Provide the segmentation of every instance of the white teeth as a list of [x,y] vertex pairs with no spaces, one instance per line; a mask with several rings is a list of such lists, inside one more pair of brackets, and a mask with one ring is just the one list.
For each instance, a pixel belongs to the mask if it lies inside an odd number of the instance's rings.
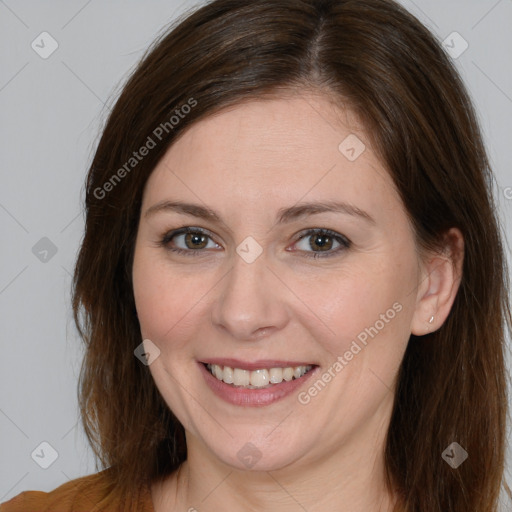
[[[246,370],[236,368],[233,369],[234,377],[234,385],[239,386],[246,386],[250,384],[250,372]],[[223,380],[223,370],[221,366],[213,365],[214,374],[218,380]],[[215,373],[215,367],[220,368]]]
[[263,388],[278,384],[283,381],[290,381],[301,377],[313,368],[313,365],[281,368],[259,369],[252,371],[212,364],[207,364],[206,367],[217,379],[229,384],[250,389]]
[[220,380],[224,379],[223,378],[223,371],[221,367],[217,366],[213,367],[213,373],[216,378]]
[[271,368],[269,372],[270,382],[274,384],[282,382],[283,378],[283,370],[280,368]]
[[225,366],[223,372],[223,376],[222,374],[219,380],[223,380],[225,383],[232,384],[234,383],[234,372],[232,368]]
[[269,371],[265,369],[250,371],[250,385],[257,387],[263,387],[269,384]]
[[294,375],[294,371],[292,367],[288,367],[283,369],[283,379],[287,381],[291,381],[292,380]]

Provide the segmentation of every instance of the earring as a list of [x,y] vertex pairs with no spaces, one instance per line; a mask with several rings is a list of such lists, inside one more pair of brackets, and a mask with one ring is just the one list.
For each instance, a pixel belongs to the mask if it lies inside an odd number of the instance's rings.
[[431,316],[431,317],[428,322],[427,328],[427,332],[430,332],[432,327],[431,324],[432,324],[434,320],[434,316]]

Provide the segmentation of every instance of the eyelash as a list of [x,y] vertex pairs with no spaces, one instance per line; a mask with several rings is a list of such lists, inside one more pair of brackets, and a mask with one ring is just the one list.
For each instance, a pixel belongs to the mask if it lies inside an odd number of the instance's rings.
[[[339,242],[341,246],[334,250],[328,252],[316,251],[312,251],[310,255],[304,256],[311,258],[325,258],[334,256],[351,247],[351,242],[347,238],[331,230],[322,228],[317,228],[303,231],[300,237],[294,242],[297,243],[303,239],[313,235],[317,235],[328,236]],[[179,248],[167,247],[173,238],[182,234],[197,234],[204,235],[211,239],[210,235],[204,230],[200,228],[185,227],[166,233],[158,243],[158,246],[162,247],[177,254],[182,254],[188,256],[197,256],[205,250],[203,249],[195,249],[186,250]],[[310,251],[304,251],[307,253]]]

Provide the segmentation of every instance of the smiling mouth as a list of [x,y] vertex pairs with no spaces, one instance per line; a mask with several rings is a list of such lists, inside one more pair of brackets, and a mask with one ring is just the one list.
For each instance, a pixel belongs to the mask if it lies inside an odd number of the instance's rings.
[[265,368],[253,370],[247,370],[212,364],[204,364],[207,370],[218,380],[237,388],[254,389],[263,389],[272,387],[281,383],[299,379],[317,366],[315,365],[309,365],[305,366]]

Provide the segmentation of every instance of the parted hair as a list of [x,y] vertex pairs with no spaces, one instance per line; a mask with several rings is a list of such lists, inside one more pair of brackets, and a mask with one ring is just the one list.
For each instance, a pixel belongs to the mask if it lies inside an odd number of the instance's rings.
[[[86,348],[77,389],[83,426],[101,468],[107,468],[112,488],[126,495],[173,472],[187,457],[184,429],[160,395],[148,368],[133,353],[142,341],[133,295],[132,264],[143,191],[150,174],[166,151],[189,126],[224,109],[254,99],[315,90],[352,109],[363,122],[372,147],[394,181],[414,229],[419,248],[440,249],[445,232],[454,226],[463,233],[465,244],[461,283],[449,316],[438,330],[422,337],[411,335],[398,375],[393,410],[384,450],[388,486],[399,494],[396,511],[434,512],[447,511],[495,512],[504,473],[508,385],[505,363],[505,339],[512,326],[504,245],[494,199],[494,179],[472,101],[452,61],[434,35],[403,7],[391,0],[216,0],[192,9],[171,24],[148,49],[126,81],[107,118],[88,172],[85,190],[85,230],[74,270],[73,307],[75,322]],[[469,453],[467,460],[455,470],[441,458],[442,451],[455,440]],[[144,156],[125,165],[150,139],[153,143]]]

